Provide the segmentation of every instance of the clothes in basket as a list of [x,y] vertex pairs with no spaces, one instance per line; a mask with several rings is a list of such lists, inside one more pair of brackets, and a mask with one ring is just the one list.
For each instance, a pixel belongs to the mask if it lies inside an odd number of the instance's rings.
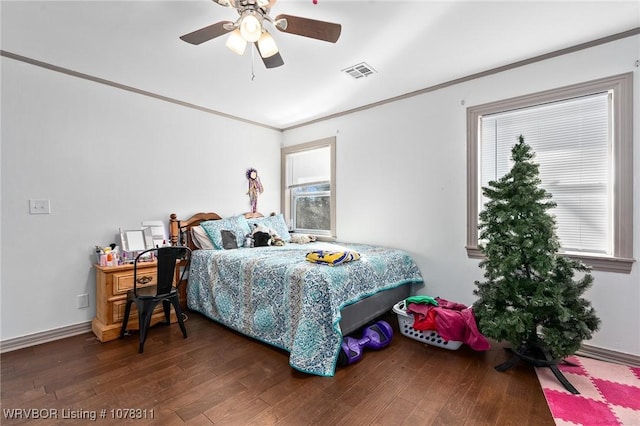
[[458,349],[463,342],[475,350],[482,351],[490,349],[490,343],[478,330],[472,309],[462,304],[448,301],[441,298],[434,298],[435,303],[406,303],[405,299],[394,306],[394,310],[398,315],[401,333],[409,337],[437,346],[449,349]]

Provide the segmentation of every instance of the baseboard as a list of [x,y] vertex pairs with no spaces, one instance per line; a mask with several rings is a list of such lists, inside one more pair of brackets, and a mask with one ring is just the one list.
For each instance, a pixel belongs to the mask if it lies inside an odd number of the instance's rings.
[[13,338],[0,341],[0,353],[8,352],[32,346],[81,334],[88,332],[91,332],[91,321],[84,322],[59,328],[36,333],[20,337]]
[[580,350],[576,352],[576,355],[592,358],[604,361],[627,365],[636,367],[640,367],[640,356],[597,347],[583,344]]

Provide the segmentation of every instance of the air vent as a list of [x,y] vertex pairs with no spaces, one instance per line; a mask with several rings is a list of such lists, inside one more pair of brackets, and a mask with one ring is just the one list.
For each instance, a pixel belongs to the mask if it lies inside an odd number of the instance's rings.
[[358,79],[363,77],[367,77],[377,72],[371,67],[371,66],[364,62],[355,65],[342,70],[345,73],[355,79]]

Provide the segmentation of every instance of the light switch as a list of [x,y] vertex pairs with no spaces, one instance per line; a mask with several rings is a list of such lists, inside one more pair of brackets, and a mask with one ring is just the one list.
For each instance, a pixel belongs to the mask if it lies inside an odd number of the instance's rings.
[[51,214],[50,204],[50,200],[46,199],[37,199],[33,200],[29,200],[29,214]]

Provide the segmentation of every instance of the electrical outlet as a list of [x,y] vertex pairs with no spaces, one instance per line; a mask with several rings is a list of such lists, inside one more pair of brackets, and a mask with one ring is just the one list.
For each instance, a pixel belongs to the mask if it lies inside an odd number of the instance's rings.
[[30,199],[29,202],[29,214],[50,214],[51,212],[50,204],[50,200],[46,199]]
[[85,308],[89,307],[89,298],[88,294],[82,294],[77,296],[77,305],[78,309]]

